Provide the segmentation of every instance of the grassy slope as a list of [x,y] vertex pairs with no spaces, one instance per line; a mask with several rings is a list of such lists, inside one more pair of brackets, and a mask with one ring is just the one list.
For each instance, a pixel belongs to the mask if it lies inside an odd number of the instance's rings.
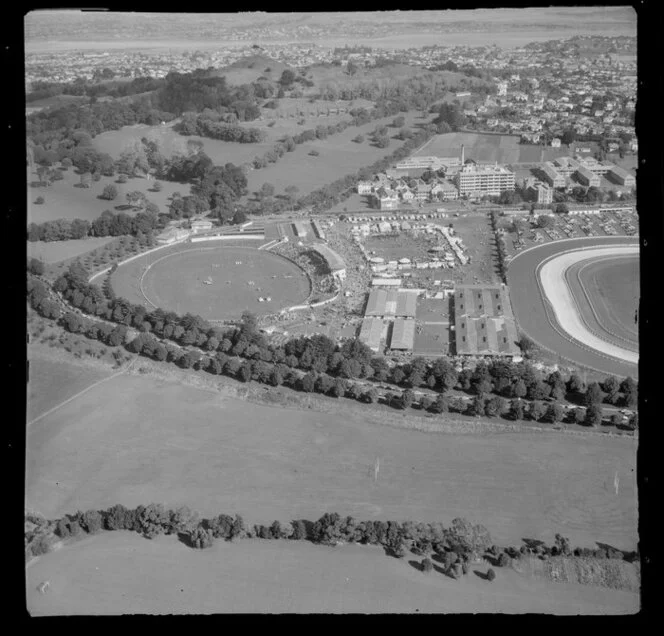
[[[119,502],[129,506],[154,501],[172,506],[186,504],[206,515],[238,512],[251,522],[277,518],[318,518],[323,512],[334,510],[360,518],[440,520],[446,523],[461,515],[486,525],[496,541],[518,543],[523,536],[551,540],[557,531],[569,536],[574,544],[590,545],[597,540],[632,550],[637,537],[635,449],[629,440],[599,438],[583,439],[557,434],[502,433],[477,436],[426,433],[374,424],[369,410],[345,408],[343,401],[333,414],[277,408],[224,398],[220,394],[139,376],[121,376],[93,389],[29,428],[27,443],[27,503],[48,517],[73,510],[106,507]],[[380,456],[381,470],[377,484],[373,480],[373,465]],[[620,475],[620,494],[614,494],[613,480],[616,469]]]
[[31,421],[44,412],[81,391],[95,382],[111,374],[110,368],[89,364],[83,364],[65,360],[49,351],[42,345],[36,347],[31,346],[28,354],[29,364],[27,394],[27,410],[26,417],[27,421]]
[[114,237],[93,238],[89,238],[65,241],[49,242],[27,242],[27,251],[28,257],[40,259],[49,264],[56,263],[68,259],[83,255],[104,245],[114,240]]
[[[628,592],[589,587],[567,583],[553,583],[522,576],[511,570],[499,569],[497,580],[492,584],[472,573],[457,582],[435,571],[425,576],[412,567],[406,559],[387,558],[379,548],[352,546],[330,548],[298,542],[276,542],[244,541],[233,544],[217,542],[210,550],[199,551],[188,548],[171,537],[162,537],[149,541],[131,533],[115,532],[91,537],[41,558],[29,567],[27,573],[27,605],[31,615],[149,613],[226,613],[305,612],[320,613],[481,612],[579,614],[631,614],[638,610],[638,595]],[[50,581],[50,590],[41,596],[35,589],[44,580]],[[472,569],[485,573],[487,566],[481,565]]]
[[[248,188],[250,192],[257,191],[265,182],[274,184],[278,195],[289,185],[298,186],[301,196],[371,164],[392,152],[404,142],[393,138],[389,146],[383,150],[372,145],[367,136],[379,125],[389,125],[395,118],[389,117],[358,127],[350,127],[342,133],[333,135],[323,140],[318,140],[300,145],[292,152],[286,154],[275,164],[263,169],[250,171],[248,175]],[[429,120],[421,120],[418,113],[410,112],[405,116],[407,125],[412,127],[416,124],[425,123]],[[365,135],[365,140],[361,145],[351,141],[360,134]],[[313,148],[320,153],[317,157],[307,155]],[[388,128],[390,136],[394,136],[399,129]]]

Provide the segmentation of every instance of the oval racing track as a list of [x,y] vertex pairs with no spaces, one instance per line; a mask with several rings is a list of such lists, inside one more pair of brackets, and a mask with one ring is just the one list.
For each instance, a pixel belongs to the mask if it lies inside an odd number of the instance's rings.
[[[530,248],[518,254],[510,263],[507,274],[513,311],[520,329],[538,345],[560,356],[562,364],[573,363],[605,374],[638,377],[638,357],[631,351],[625,350],[591,333],[583,323],[576,312],[568,312],[560,308],[556,311],[548,298],[539,275],[547,260],[553,265],[555,255],[562,257],[562,253],[580,250],[593,249],[589,254],[600,256],[593,248],[616,248],[616,256],[625,255],[624,247],[631,247],[630,256],[638,247],[638,241],[629,237],[595,237],[558,241]],[[564,281],[564,267],[546,269],[547,290],[554,295],[554,303],[569,303],[572,297]],[[562,297],[552,291],[551,283],[554,272],[559,278],[554,288],[565,290]],[[559,318],[572,331],[570,336],[559,322]],[[601,350],[588,345],[601,343]],[[607,252],[601,251],[601,255],[606,258]],[[569,313],[576,315],[576,319],[570,318]],[[606,351],[610,351],[615,355],[609,355]]]
[[575,250],[551,257],[538,266],[538,274],[543,291],[552,308],[559,326],[575,340],[582,342],[586,345],[609,356],[634,364],[638,364],[638,354],[600,337],[588,329],[581,316],[577,302],[572,294],[565,277],[565,273],[569,267],[580,262],[590,261],[600,258],[606,258],[614,255],[618,257],[638,253],[638,248],[634,246],[613,246],[609,247],[597,247],[581,251]]

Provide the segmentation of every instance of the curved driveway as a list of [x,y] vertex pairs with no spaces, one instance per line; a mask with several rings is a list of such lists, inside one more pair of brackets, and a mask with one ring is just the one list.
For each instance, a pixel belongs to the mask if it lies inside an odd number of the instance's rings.
[[595,237],[557,241],[531,248],[519,254],[510,262],[507,274],[513,311],[520,329],[540,346],[560,356],[563,363],[574,363],[607,374],[637,377],[639,368],[635,363],[617,359],[594,349],[567,334],[561,327],[557,320],[551,304],[547,301],[537,274],[540,264],[547,259],[562,252],[587,248],[618,246],[638,246],[638,242],[633,238],[625,237]]

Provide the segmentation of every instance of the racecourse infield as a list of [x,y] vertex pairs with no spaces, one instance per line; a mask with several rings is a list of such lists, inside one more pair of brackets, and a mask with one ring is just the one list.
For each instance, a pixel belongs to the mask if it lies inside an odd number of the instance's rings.
[[624,256],[611,255],[604,258],[594,258],[589,261],[582,260],[568,268],[565,273],[567,283],[577,304],[583,321],[592,332],[620,347],[638,353],[638,325],[635,319],[639,302],[638,259],[636,255]]
[[595,237],[554,242],[528,249],[515,257],[510,264],[507,274],[513,311],[520,329],[538,345],[559,355],[563,364],[576,364],[599,372],[623,377],[627,376],[638,377],[638,365],[630,361],[633,357],[628,355],[626,361],[609,355],[571,337],[556,320],[556,313],[547,299],[539,278],[540,266],[544,261],[564,252],[593,248],[605,248],[613,246],[639,246],[635,240],[625,237]]

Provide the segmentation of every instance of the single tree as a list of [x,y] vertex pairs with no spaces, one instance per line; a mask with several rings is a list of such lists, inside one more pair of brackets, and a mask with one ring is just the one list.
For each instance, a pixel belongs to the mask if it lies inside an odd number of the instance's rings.
[[585,424],[588,426],[595,427],[601,425],[603,417],[603,412],[602,408],[599,403],[594,403],[587,407],[586,411]]
[[571,393],[579,393],[584,392],[585,386],[582,380],[578,374],[573,373],[570,377],[567,383],[567,390]]
[[111,184],[107,184],[104,188],[100,197],[106,200],[113,200],[117,197],[118,193],[117,187]]
[[518,421],[524,419],[524,408],[523,403],[521,399],[513,399],[510,405],[510,416],[512,420]]
[[581,424],[585,422],[586,412],[584,409],[579,407],[579,408],[574,409],[573,414],[574,422],[577,424]]
[[588,386],[584,395],[584,405],[589,406],[595,404],[600,404],[603,398],[603,394],[601,389],[599,383],[595,382],[591,382]]
[[415,396],[411,389],[407,389],[402,393],[401,400],[401,405],[403,409],[407,409],[411,407],[414,401]]
[[529,414],[532,420],[537,421],[543,418],[546,412],[546,408],[544,404],[536,401],[532,403],[530,407]]
[[562,421],[564,415],[564,411],[563,406],[556,402],[548,406],[546,414],[546,418],[552,423],[556,423]]

